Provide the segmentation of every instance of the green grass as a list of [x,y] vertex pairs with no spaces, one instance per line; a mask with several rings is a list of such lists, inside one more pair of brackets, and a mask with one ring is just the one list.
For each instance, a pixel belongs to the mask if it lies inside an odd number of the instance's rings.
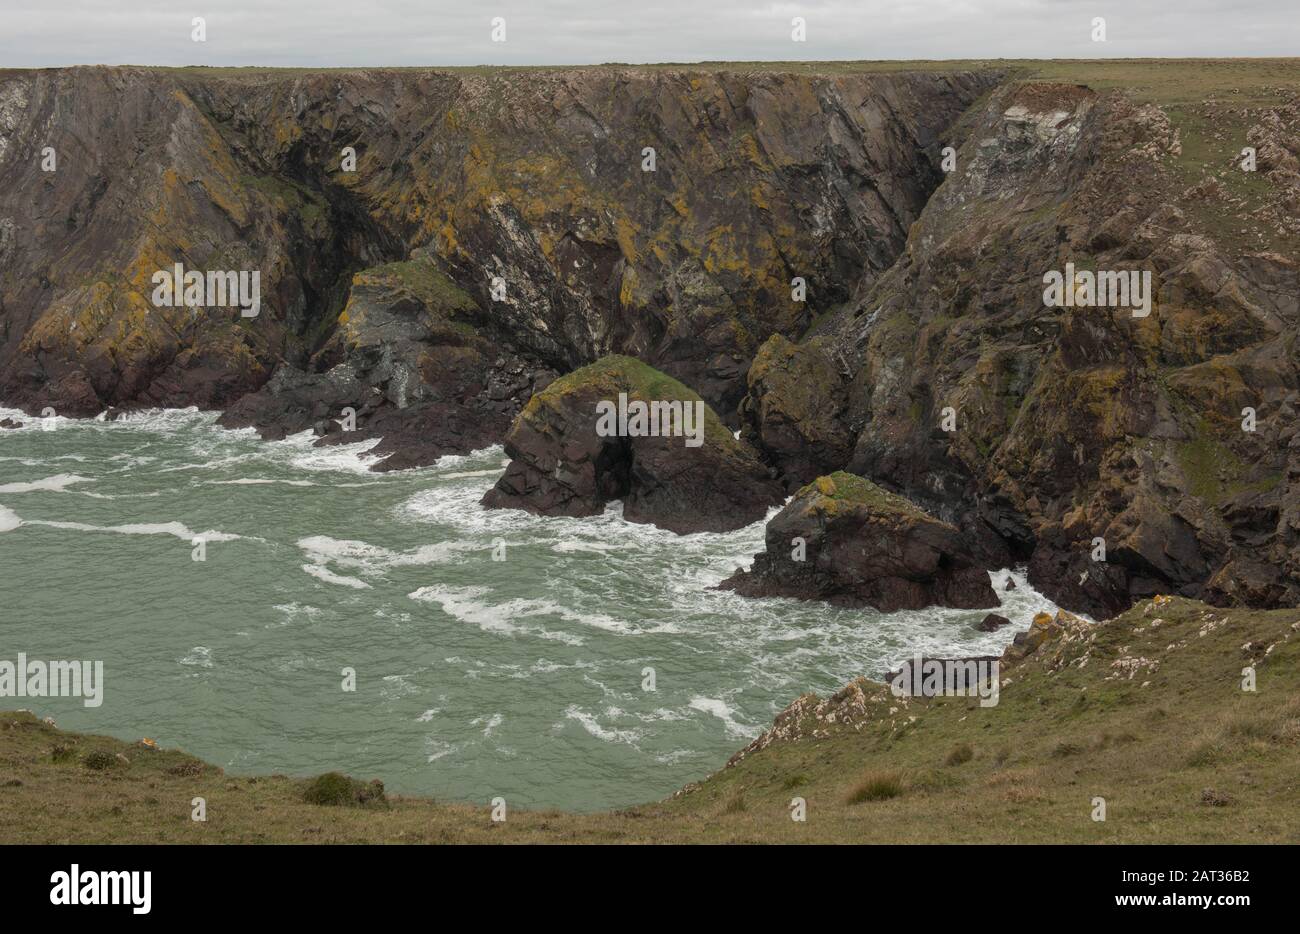
[[410,291],[430,308],[452,315],[473,313],[477,307],[472,297],[445,274],[431,260],[417,258],[367,268],[357,273],[364,278],[381,280],[386,279],[395,280]]
[[291,209],[300,216],[306,230],[315,230],[325,223],[328,215],[328,203],[321,195],[299,184],[277,176],[244,174],[240,176],[240,184],[247,188],[257,191],[270,198],[281,202],[281,209]]
[[849,794],[846,802],[851,805],[892,799],[903,794],[904,790],[903,779],[898,772],[871,772],[864,776]]
[[[622,355],[609,355],[560,377],[531,399],[524,410],[526,416],[543,406],[551,407],[565,394],[586,387],[592,387],[604,393],[604,398],[613,401],[620,392],[626,392],[630,400],[653,401],[681,401],[692,404],[702,400],[698,394],[674,378],[633,357]],[[704,410],[705,438],[712,444],[730,450],[738,450],[741,446],[713,409],[706,404]]]
[[974,751],[969,743],[960,743],[951,750],[945,760],[945,765],[952,767],[961,765],[971,761],[974,757]]
[[905,498],[885,490],[867,479],[845,471],[838,471],[826,476],[820,477],[801,489],[798,495],[815,490],[832,503],[846,506],[863,505],[878,511],[888,511],[920,517],[929,517],[925,512]]
[[[840,76],[844,75],[989,70],[1004,72],[1014,79],[1086,84],[1098,91],[1121,90],[1139,99],[1165,105],[1220,100],[1243,104],[1276,104],[1300,86],[1300,58],[1105,59],[996,59],[725,62],[721,61],[682,63],[509,66],[315,67],[148,67],[149,71],[170,74],[182,79],[262,82],[276,80],[291,81],[314,75],[337,75],[352,72],[411,74],[443,73],[452,76],[476,76],[528,79],[540,75],[592,71],[622,74],[675,72],[685,74],[750,73]],[[0,77],[18,76],[42,69],[8,69],[0,69]]]
[[386,804],[382,783],[377,781],[364,783],[337,772],[329,772],[309,781],[303,789],[302,798],[306,803],[324,806],[380,806]]
[[[1178,444],[1175,450],[1179,464],[1188,480],[1190,492],[1210,504],[1217,505],[1246,491],[1267,492],[1283,480],[1280,472],[1253,480],[1245,479],[1250,471],[1249,465],[1222,443],[1203,433],[1201,437]],[[1201,432],[1207,432],[1202,423]]]

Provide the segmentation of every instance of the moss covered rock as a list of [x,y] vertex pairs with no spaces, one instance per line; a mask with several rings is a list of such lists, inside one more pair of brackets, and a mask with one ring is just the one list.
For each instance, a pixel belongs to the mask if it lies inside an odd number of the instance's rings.
[[798,345],[776,334],[759,348],[747,376],[748,391],[740,406],[742,437],[754,444],[768,461],[779,467],[789,488],[795,488],[847,464],[853,452],[854,438],[846,423],[847,388],[825,338],[816,338]]
[[[482,501],[485,506],[519,508],[541,515],[586,516],[601,513],[609,501],[622,499],[627,520],[650,523],[680,533],[733,530],[762,519],[769,507],[780,501],[781,490],[750,446],[736,439],[713,411],[688,387],[634,358],[614,354],[566,375],[532,398],[512,426],[504,444],[512,460],[504,476]],[[621,406],[630,416],[622,433],[612,412]],[[633,414],[641,407],[659,416],[638,425]]]
[[937,605],[965,608],[986,608],[1000,605],[986,571],[979,567],[957,528],[934,518],[909,501],[861,477],[839,471],[807,485],[767,524],[766,551],[756,556],[752,570],[738,572],[720,586],[746,596],[778,596],[824,600],[838,605],[871,606],[886,612]]
[[[265,437],[276,438],[313,429],[326,444],[382,438],[372,452],[386,456],[377,469],[395,469],[427,465],[447,454],[465,454],[497,442],[532,391],[555,376],[546,368],[531,365],[490,339],[475,300],[452,281],[429,255],[417,252],[410,259],[364,269],[353,275],[348,298],[331,337],[304,367],[283,365],[260,391],[246,395],[224,413],[219,422],[228,427],[255,426]],[[355,413],[355,425],[342,429],[345,408]]]

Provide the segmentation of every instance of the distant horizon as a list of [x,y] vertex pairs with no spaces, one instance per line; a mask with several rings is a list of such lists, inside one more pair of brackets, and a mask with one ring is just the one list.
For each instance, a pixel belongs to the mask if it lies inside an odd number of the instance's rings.
[[623,68],[660,68],[741,65],[814,67],[819,65],[970,64],[1088,63],[1213,62],[1257,61],[1300,62],[1300,54],[1292,55],[1188,56],[1123,56],[1084,58],[1080,57],[972,57],[863,59],[706,59],[688,61],[669,60],[640,62],[612,61],[523,63],[450,63],[394,64],[298,65],[255,63],[228,65],[193,62],[181,64],[159,64],[144,62],[83,62],[43,65],[0,65],[0,72],[97,68],[323,71],[394,70],[553,69],[618,67]]
[[[165,0],[126,0],[109,8],[96,0],[49,0],[39,7],[9,11],[0,41],[0,62],[11,68],[71,67],[96,64],[165,67],[366,68],[441,67],[567,67],[734,62],[1041,60],[1047,50],[1061,59],[1292,58],[1300,45],[1300,22],[1289,0],[1241,0],[1227,11],[1220,0],[1187,0],[1176,11],[1156,0],[811,0],[796,2],[660,0],[653,5],[631,0],[607,0],[598,6],[578,0],[497,0],[485,5],[433,0],[378,0],[362,2],[288,0],[270,9],[256,0],[206,0],[179,8]],[[203,41],[193,40],[195,17],[204,19]],[[1097,41],[1095,19],[1105,19],[1104,41]],[[795,17],[802,18],[801,38],[795,40]],[[494,18],[505,21],[494,38]]]

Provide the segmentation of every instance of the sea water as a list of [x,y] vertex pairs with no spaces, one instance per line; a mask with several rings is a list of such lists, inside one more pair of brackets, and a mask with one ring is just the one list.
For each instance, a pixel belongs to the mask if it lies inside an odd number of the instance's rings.
[[[331,770],[383,780],[390,791],[484,804],[501,795],[513,806],[591,810],[657,799],[717,769],[804,691],[828,694],[858,675],[878,676],[918,652],[932,656],[998,653],[1036,611],[1055,608],[1015,571],[993,574],[1002,609],[1018,626],[983,634],[973,627],[988,611],[936,609],[885,614],[782,599],[749,599],[710,589],[763,548],[763,522],[726,534],[680,535],[623,520],[618,503],[590,519],[547,518],[478,506],[505,467],[502,448],[446,458],[427,468],[388,473],[371,472],[370,442],[317,448],[309,432],[275,443],[215,426],[215,415],[190,409],[136,413],[121,421],[38,419],[0,409],[26,426],[0,432],[0,656],[103,661],[102,705],[88,709],[78,697],[5,699],[0,707],[25,706],[67,728],[178,747],[238,774],[312,775]],[[1019,586],[1002,591],[1009,572]]]

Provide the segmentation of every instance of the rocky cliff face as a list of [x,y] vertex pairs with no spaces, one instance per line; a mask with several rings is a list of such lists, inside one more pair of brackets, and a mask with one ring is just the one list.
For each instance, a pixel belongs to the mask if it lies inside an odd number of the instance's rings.
[[[1239,109],[1240,125],[1216,127],[1213,101],[1179,114],[1080,86],[1007,80],[999,72],[889,73],[628,68],[293,73],[81,68],[0,73],[0,400],[77,416],[129,405],[203,405],[273,436],[313,427],[328,441],[380,435],[390,467],[419,464],[501,438],[526,401],[557,377],[614,352],[643,360],[697,392],[767,465],[767,476],[748,470],[754,503],[770,501],[773,476],[789,492],[838,469],[868,478],[961,530],[978,564],[1028,563],[1032,580],[1065,606],[1105,614],[1158,591],[1259,606],[1300,601],[1300,304],[1300,103]],[[154,306],[150,276],[179,262],[191,270],[258,270],[262,310],[251,319],[230,308]],[[1128,307],[1044,306],[1044,272],[1150,272],[1150,314],[1135,317]],[[1182,150],[1227,137],[1255,147],[1259,168],[1246,183],[1233,162],[1189,175]],[[515,503],[544,511],[520,456]],[[939,148],[959,146],[955,169],[941,173]],[[334,430],[346,409],[356,413],[356,435]],[[793,278],[806,280],[807,302],[792,300]]]
[[[78,416],[128,404],[226,408],[269,383],[270,393],[231,418],[281,432],[320,422],[295,399],[342,358],[323,351],[338,335],[360,271],[399,262],[425,262],[470,297],[460,318],[497,351],[472,364],[477,389],[517,410],[539,383],[613,351],[632,354],[687,382],[732,422],[753,352],[770,334],[799,335],[815,315],[847,299],[854,284],[889,268],[938,179],[933,160],[945,129],[997,78],[991,73],[836,75],[612,68],[504,71],[209,72],[205,69],[78,68],[0,73],[0,399]],[[250,320],[227,308],[154,308],[150,276],[179,262],[187,269],[260,270],[262,313]],[[354,368],[333,376],[329,407],[348,403],[392,430],[433,425],[419,392],[392,393],[386,369],[362,375]],[[454,433],[427,446],[416,462],[460,446]],[[791,301],[791,279],[806,279],[808,302]],[[438,383],[449,366],[425,365],[425,379]],[[44,147],[55,150],[55,171],[43,171]],[[464,395],[459,385],[431,390],[433,396]]]
[[[770,461],[799,476],[846,468],[904,494],[960,526],[991,563],[1028,560],[1031,580],[1064,605],[1108,615],[1149,594],[1174,592],[1222,603],[1293,604],[1300,596],[1300,357],[1297,353],[1300,283],[1290,230],[1262,214],[1247,216],[1224,186],[1239,184],[1230,162],[1191,187],[1179,174],[1180,134],[1163,110],[1073,85],[1017,84],[1000,89],[970,115],[955,169],[928,204],[895,268],[863,284],[853,305],[829,317],[793,350],[777,337],[758,353],[759,361],[781,361],[750,370],[746,430]],[[1043,275],[1071,263],[1078,271],[1149,271],[1153,281],[1150,314],[1136,317],[1130,307],[1045,307]],[[1299,137],[1294,105],[1253,114],[1243,139],[1259,139],[1269,162],[1249,184],[1270,186],[1281,203],[1296,197],[1294,155]],[[826,376],[828,355],[842,364]]]

